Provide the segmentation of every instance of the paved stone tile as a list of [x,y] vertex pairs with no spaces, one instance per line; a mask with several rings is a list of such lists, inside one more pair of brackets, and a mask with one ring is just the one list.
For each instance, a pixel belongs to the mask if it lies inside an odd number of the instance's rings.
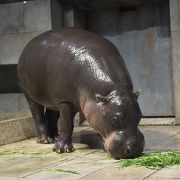
[[143,133],[145,137],[145,149],[148,149],[164,140],[165,140],[169,137],[178,133],[179,131],[180,133],[180,126],[144,126],[146,127],[142,126],[140,128]]
[[[78,179],[85,175],[92,173],[98,170],[103,168],[103,167],[107,166],[106,164],[102,165],[103,164],[95,165],[89,164],[84,162],[84,165],[81,161],[80,164],[80,165],[73,163],[75,162],[70,162],[70,164],[66,164],[58,166],[56,166],[52,168],[48,168],[43,171],[40,172],[27,177],[25,178],[30,179],[66,179]],[[61,172],[56,172],[59,171]]]
[[21,178],[9,177],[0,177],[0,180],[24,180]]
[[19,177],[24,176],[40,169],[47,166],[48,165],[53,164],[60,161],[66,160],[65,158],[63,159],[58,158],[60,159],[49,157],[42,157],[44,158],[38,157],[15,157],[11,156],[8,160],[6,159],[7,162],[2,163],[2,160],[0,160],[0,175],[3,176]]
[[[47,144],[45,145],[41,144],[37,144],[35,139],[31,139],[29,140],[28,140],[3,146],[0,147],[0,174],[1,176],[22,177],[31,174],[51,165],[64,161],[69,161],[76,158],[81,157],[85,156],[84,155],[92,153],[98,150],[93,149],[89,149],[87,145],[85,144],[80,144],[76,143],[74,144],[76,151],[72,153],[66,154],[68,153],[58,154],[52,151],[52,144]],[[10,174],[8,173],[11,172]]]
[[[158,179],[162,178],[167,179],[179,178],[179,166],[175,166],[170,170],[165,169],[167,175],[161,177],[161,175],[165,174],[163,169],[157,172],[143,167],[137,167],[117,168],[116,160],[110,158],[103,150],[99,150],[100,146],[97,134],[89,127],[80,127],[76,128],[73,136],[73,140],[76,151],[68,154],[57,154],[52,151],[53,144],[49,144],[45,145],[36,143],[36,138],[10,144],[4,146],[0,146],[0,180],[33,179],[31,180],[50,179],[98,179],[119,179],[127,180],[129,179],[136,180],[136,179],[140,180],[145,178]],[[179,150],[179,141],[180,137],[178,133],[180,131],[180,127],[156,127],[151,126],[147,127],[140,127],[145,135],[147,147],[145,152],[163,151],[167,148],[171,149],[175,148]],[[4,149],[7,155],[3,155]]]
[[89,175],[82,178],[82,180],[91,180],[100,179],[107,180],[111,179],[116,180],[141,180],[143,179],[154,172],[156,171],[154,170],[148,169],[144,167],[131,167],[121,168],[117,168],[117,165],[113,165],[104,168]]
[[168,179],[173,178],[179,178],[180,180],[180,165],[175,165],[175,166],[164,168],[158,171],[151,176],[149,177],[154,178],[163,178],[161,179],[166,178]]
[[107,156],[107,154],[102,151],[97,151],[94,153],[90,153],[84,156],[80,157],[77,158],[70,161],[60,163],[54,166],[49,167],[44,169],[37,173],[35,173],[26,177],[28,179],[38,179],[36,178],[43,179],[78,179],[82,177],[92,173],[107,166],[109,166],[109,164],[114,164],[112,163],[117,162],[117,160],[111,159]]
[[164,141],[161,142],[156,145],[151,147],[150,149],[161,150],[165,151],[168,150],[175,150],[180,151],[180,133],[179,133],[175,135],[170,137]]
[[180,178],[168,178],[162,177],[164,178],[160,177],[154,177],[156,178],[148,177],[150,178],[145,178],[145,180],[179,180]]

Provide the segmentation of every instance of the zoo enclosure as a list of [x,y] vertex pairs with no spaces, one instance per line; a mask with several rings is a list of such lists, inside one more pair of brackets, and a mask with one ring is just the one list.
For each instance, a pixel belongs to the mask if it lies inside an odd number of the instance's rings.
[[105,37],[114,43],[122,55],[126,63],[134,84],[135,90],[140,90],[141,94],[139,100],[143,115],[147,117],[176,117],[176,123],[180,122],[180,86],[178,80],[180,68],[179,67],[178,41],[179,33],[179,0],[162,0],[146,1],[144,4],[142,0],[132,1],[130,0],[125,3],[121,0],[117,1],[86,1],[44,0],[25,1],[21,2],[11,3],[11,0],[5,1],[0,6],[0,94],[0,113],[2,117],[6,117],[22,114],[28,114],[28,107],[25,100],[18,88],[16,74],[16,65],[20,54],[23,48],[28,41],[37,35],[47,30],[59,27],[80,27],[97,33]]

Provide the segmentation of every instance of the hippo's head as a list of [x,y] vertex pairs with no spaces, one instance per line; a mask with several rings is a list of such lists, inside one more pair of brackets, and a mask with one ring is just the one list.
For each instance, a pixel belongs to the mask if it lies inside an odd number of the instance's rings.
[[91,109],[91,113],[88,118],[91,125],[102,137],[104,141],[104,147],[107,152],[115,158],[130,158],[138,156],[142,153],[144,146],[144,137],[138,128],[139,123],[142,115],[139,106],[137,102],[137,95],[133,93],[130,95],[118,95],[117,91],[113,91],[107,96],[103,96],[99,94],[96,94],[96,106]]

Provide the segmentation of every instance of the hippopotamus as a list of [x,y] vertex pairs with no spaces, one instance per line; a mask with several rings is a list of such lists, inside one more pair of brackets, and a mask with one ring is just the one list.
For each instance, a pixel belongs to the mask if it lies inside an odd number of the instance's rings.
[[92,128],[102,137],[105,151],[115,158],[129,158],[138,156],[142,153],[144,146],[144,137],[138,127],[142,115],[137,100],[137,93],[134,91],[132,81],[124,61],[117,49],[111,42],[97,34],[84,30],[76,28],[59,28],[61,29],[52,30],[42,33],[30,41],[26,46],[20,56],[17,68],[18,72],[19,85],[26,98],[28,103],[37,127],[38,137],[38,142],[43,143],[51,143],[56,135],[57,139],[54,146],[54,151],[58,153],[71,152],[75,150],[72,144],[73,122],[73,118],[77,112],[81,112],[87,120]]

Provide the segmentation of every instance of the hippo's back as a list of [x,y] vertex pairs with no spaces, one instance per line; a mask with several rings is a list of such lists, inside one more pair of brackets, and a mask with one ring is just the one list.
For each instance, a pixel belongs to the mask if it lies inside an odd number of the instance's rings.
[[131,82],[127,70],[116,49],[110,42],[95,34],[75,28],[61,28],[63,29],[49,31],[42,34],[30,41],[21,54],[18,65],[18,77],[20,86],[24,93],[25,93],[33,99],[46,107],[56,107],[60,102],[65,101],[73,103],[77,103],[78,90],[81,88],[90,89],[90,91],[100,91],[98,88],[104,89],[104,86],[112,87],[113,83],[125,79],[126,84],[131,86]]

